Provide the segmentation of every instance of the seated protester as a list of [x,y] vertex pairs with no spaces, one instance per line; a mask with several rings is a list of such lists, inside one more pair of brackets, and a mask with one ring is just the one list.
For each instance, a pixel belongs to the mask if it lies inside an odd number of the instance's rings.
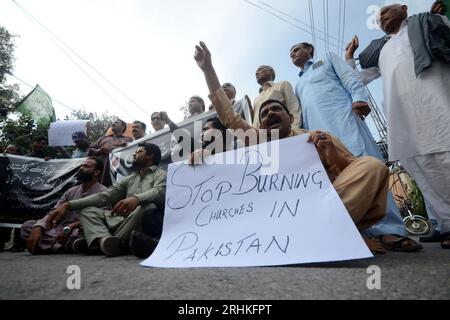
[[[196,152],[201,154],[212,154],[224,152],[244,147],[243,143],[230,133],[226,127],[220,122],[219,118],[215,117],[210,117],[203,128],[202,137],[202,149],[194,151],[191,155],[190,159],[190,163],[196,163],[193,158],[196,156]],[[218,139],[222,139],[221,143],[218,145],[216,140]],[[221,149],[217,149],[218,146],[222,147]]]
[[[361,231],[373,225],[385,215],[389,175],[388,170],[384,164],[375,158],[369,157],[355,158],[338,139],[326,133],[318,131],[308,131],[297,128],[292,128],[293,118],[284,103],[276,100],[268,100],[261,105],[258,116],[260,121],[260,129],[267,129],[267,139],[272,139],[272,129],[277,129],[278,137],[282,139],[303,134],[309,134],[309,143],[314,143],[325,168],[335,189],[343,202],[356,226]],[[228,98],[221,87],[211,61],[211,53],[202,41],[196,48],[195,59],[198,65],[203,72],[210,92],[210,98],[215,107],[221,122],[227,127],[235,130],[240,129],[244,131],[250,130],[258,136],[259,130],[251,126],[234,111]],[[372,251],[385,252],[378,242],[365,240]],[[252,143],[251,139],[245,139],[246,145]]]
[[[65,217],[54,224],[51,215],[47,215],[43,218],[37,221],[32,220],[24,223],[21,228],[21,236],[26,242],[26,247],[31,254],[56,253],[61,253],[70,252],[72,243],[78,238],[80,225],[79,217],[80,211],[75,210],[71,210],[66,213]],[[86,159],[76,175],[77,180],[81,182],[81,184],[72,188],[65,192],[54,208],[58,208],[69,201],[83,198],[106,190],[106,187],[97,182],[100,176],[103,168],[103,164],[101,159],[91,157]]]
[[88,156],[88,149],[90,145],[90,143],[87,136],[84,132],[80,131],[78,132],[74,132],[72,135],[72,139],[76,147],[76,148],[72,153],[71,158],[73,159],[80,158],[84,158]]
[[[148,219],[155,215],[162,216],[163,214],[159,208],[155,208],[155,211],[151,214],[145,215],[143,221],[142,232],[133,232],[130,243],[133,254],[142,259],[149,257],[156,247],[160,238],[162,230],[157,227],[154,227],[154,222]],[[202,136],[202,148],[205,149],[218,138],[223,139],[221,143],[222,149],[218,151],[223,152],[234,149],[235,145],[235,140],[233,137],[226,139],[230,134],[217,117],[213,117],[208,119],[203,129]],[[210,153],[216,153],[215,149]]]
[[[12,228],[0,228],[0,251],[1,253],[4,249],[4,245],[10,240]],[[8,145],[5,149],[3,153],[4,155],[8,154],[13,155],[21,155],[20,149],[18,146],[14,145]]]
[[[231,135],[228,131],[226,127],[220,122],[219,118],[215,117],[210,117],[212,118],[208,118],[203,128],[201,137],[202,141],[202,149],[206,149],[218,138],[222,139],[222,150],[219,152],[225,152],[230,150],[234,150],[236,148],[235,137],[231,137]],[[216,153],[218,151],[212,151],[212,153]]]
[[138,140],[142,138],[147,134],[145,134],[146,128],[146,124],[140,121],[137,120],[133,122],[132,129],[132,134],[135,140]]
[[100,182],[107,187],[110,187],[112,184],[109,162],[109,155],[114,148],[125,147],[129,142],[133,142],[131,138],[124,136],[125,130],[126,132],[127,124],[123,120],[117,119],[112,123],[111,128],[114,135],[104,136],[100,138],[93,144],[89,147],[88,152],[88,156],[97,156],[101,157],[104,162],[104,167],[102,176]]
[[[50,213],[50,221],[59,221],[65,217],[67,210],[81,210],[80,220],[85,238],[78,238],[73,245],[73,250],[78,253],[100,252],[111,257],[129,253],[129,244],[132,231],[141,231],[143,218],[148,211],[165,205],[166,172],[158,166],[161,159],[161,152],[158,146],[147,142],[139,145],[134,155],[134,160],[133,164],[137,172],[101,193],[79,200],[69,201]],[[160,221],[158,228],[162,228],[162,217],[154,217]],[[105,209],[105,207],[112,208],[111,210]]]

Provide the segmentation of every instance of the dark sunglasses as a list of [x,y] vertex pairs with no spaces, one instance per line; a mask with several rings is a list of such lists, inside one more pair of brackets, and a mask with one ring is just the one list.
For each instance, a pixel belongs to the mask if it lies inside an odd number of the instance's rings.
[[160,119],[160,117],[152,117],[151,120],[154,121],[159,121]]

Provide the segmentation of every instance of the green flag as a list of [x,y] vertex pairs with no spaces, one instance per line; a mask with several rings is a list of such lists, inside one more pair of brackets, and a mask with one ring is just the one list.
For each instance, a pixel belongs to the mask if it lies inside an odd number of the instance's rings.
[[56,118],[55,113],[50,96],[38,85],[17,105],[17,111],[30,117],[36,122],[44,126],[48,126],[51,122],[55,122]]
[[450,19],[450,0],[444,0],[442,2],[445,4],[446,8],[446,14],[449,19]]

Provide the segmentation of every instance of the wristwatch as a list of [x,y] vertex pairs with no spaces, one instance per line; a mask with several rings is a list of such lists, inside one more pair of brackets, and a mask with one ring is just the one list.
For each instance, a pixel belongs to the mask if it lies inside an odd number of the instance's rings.
[[72,230],[69,226],[65,226],[63,229],[63,233],[66,235],[70,235],[72,231]]

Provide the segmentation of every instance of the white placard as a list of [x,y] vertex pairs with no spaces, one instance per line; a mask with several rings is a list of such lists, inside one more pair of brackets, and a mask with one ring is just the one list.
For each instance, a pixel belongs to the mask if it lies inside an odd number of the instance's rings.
[[48,132],[49,146],[73,146],[74,144],[72,138],[72,133],[80,131],[86,133],[86,126],[88,122],[87,120],[68,120],[66,121],[60,121],[52,123],[51,124]]
[[[229,267],[282,265],[349,260],[372,257],[371,253],[365,244],[338,195],[332,185],[313,145],[307,142],[308,134],[218,155],[211,159],[218,161],[222,157],[242,159],[242,164],[210,165],[191,166],[181,163],[170,164],[168,171],[165,216],[162,237],[154,253],[140,265],[144,266],[184,268],[197,267]],[[279,170],[261,176],[261,169],[269,164]],[[266,155],[266,147],[271,147],[272,155]]]

